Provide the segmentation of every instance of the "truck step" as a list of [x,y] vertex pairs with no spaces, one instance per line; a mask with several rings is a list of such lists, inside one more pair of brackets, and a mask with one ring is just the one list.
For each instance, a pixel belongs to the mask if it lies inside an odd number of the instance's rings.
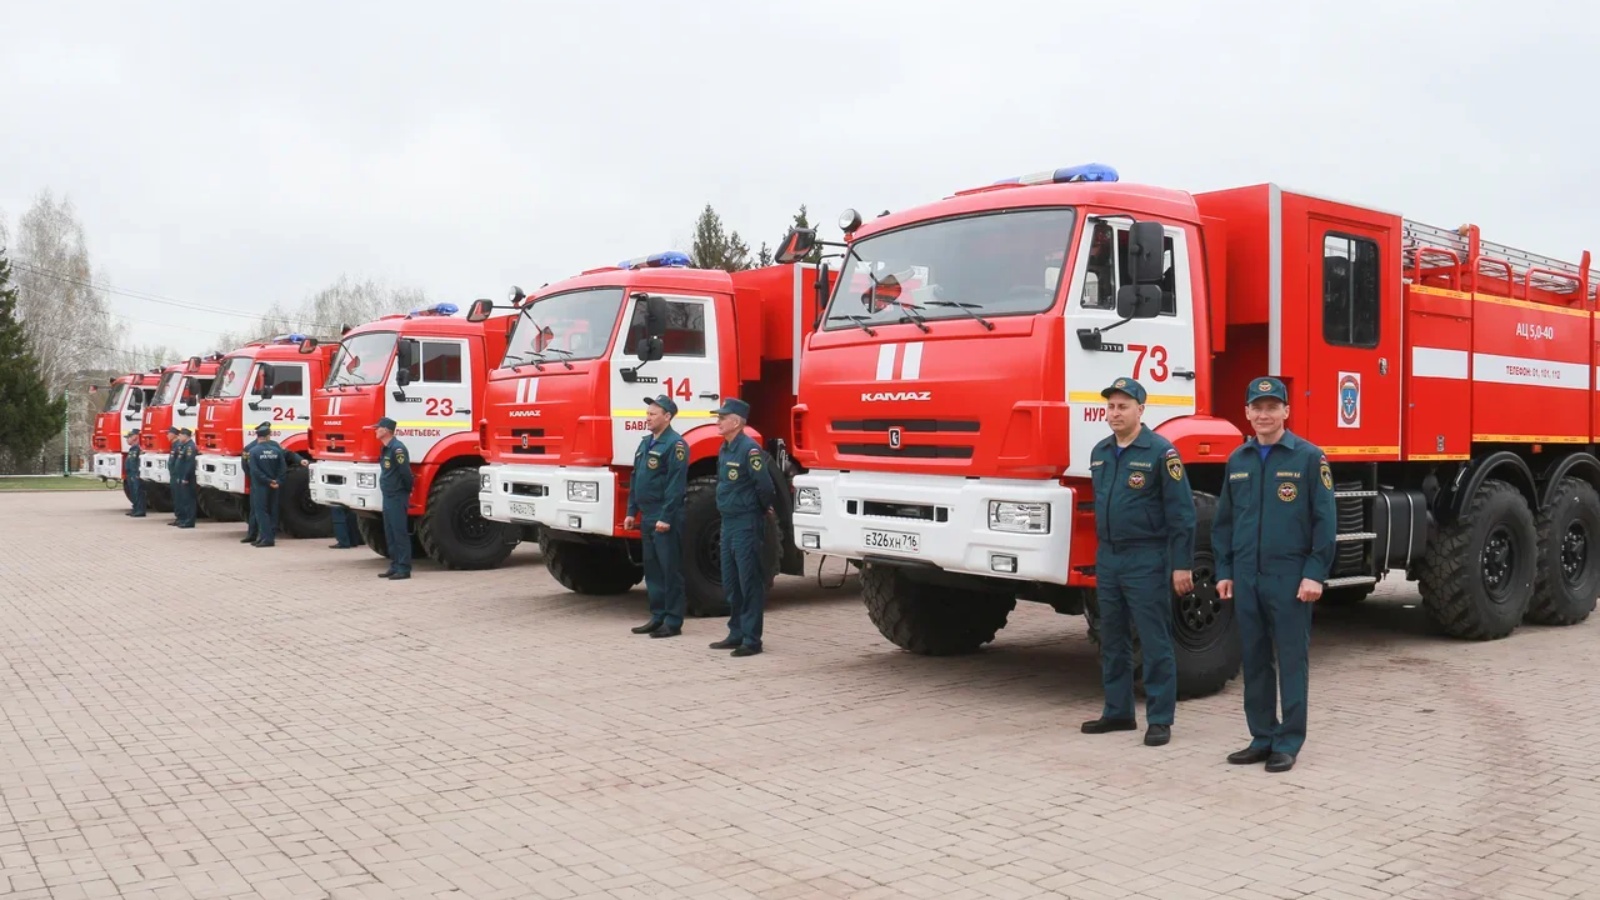
[[1333,493],[1336,499],[1349,498],[1375,498],[1379,495],[1377,491],[1367,490],[1337,490]]
[[1378,578],[1371,576],[1347,576],[1328,579],[1324,584],[1324,588],[1332,588],[1347,587],[1377,584]]
[[1341,542],[1350,542],[1376,540],[1377,534],[1374,532],[1353,532],[1336,535],[1336,541]]

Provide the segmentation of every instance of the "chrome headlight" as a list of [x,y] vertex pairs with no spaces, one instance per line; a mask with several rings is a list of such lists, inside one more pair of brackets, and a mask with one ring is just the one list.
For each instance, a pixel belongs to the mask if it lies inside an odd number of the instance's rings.
[[579,482],[575,481],[567,483],[567,501],[593,503],[598,502],[599,497],[598,490],[598,482]]
[[1032,534],[1045,534],[1050,532],[1050,506],[1044,503],[1029,503],[1002,501],[989,501],[989,530],[996,531]]
[[490,490],[491,476],[485,472],[480,472],[480,492],[486,492]]
[[797,489],[795,500],[795,513],[821,514],[821,492],[819,487],[802,487]]
[[375,488],[377,484],[377,475],[374,473],[357,473],[357,486],[361,489],[368,489]]
[[224,463],[222,467],[223,474],[227,476],[232,476],[237,474],[238,469],[236,464],[230,463]]

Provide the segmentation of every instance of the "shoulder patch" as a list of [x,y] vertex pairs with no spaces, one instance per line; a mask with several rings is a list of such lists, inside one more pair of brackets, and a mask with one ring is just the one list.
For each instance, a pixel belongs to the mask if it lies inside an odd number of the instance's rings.
[[683,442],[679,441],[675,446],[674,453],[675,459],[680,462],[686,461],[686,449]]
[[406,464],[406,459],[404,451],[400,451],[395,454],[395,461],[397,465]]
[[759,448],[753,448],[749,451],[748,458],[749,464],[752,470],[757,471],[761,471],[763,464],[761,452]]
[[1324,488],[1330,491],[1333,489],[1333,483],[1330,465],[1324,455],[1320,463],[1320,477]]
[[1165,462],[1166,471],[1173,480],[1181,482],[1184,476],[1184,468],[1180,458],[1175,451],[1170,451],[1167,456]]

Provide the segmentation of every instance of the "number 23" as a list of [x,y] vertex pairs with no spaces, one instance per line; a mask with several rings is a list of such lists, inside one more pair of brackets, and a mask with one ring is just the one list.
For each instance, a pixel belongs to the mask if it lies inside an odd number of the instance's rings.
[[449,416],[454,413],[453,402],[450,398],[428,398],[426,402],[426,415],[433,416]]

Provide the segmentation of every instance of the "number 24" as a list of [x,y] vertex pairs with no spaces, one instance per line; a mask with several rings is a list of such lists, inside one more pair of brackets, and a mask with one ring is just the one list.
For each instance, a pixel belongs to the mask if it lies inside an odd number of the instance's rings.
[[1167,364],[1168,357],[1166,347],[1159,345],[1130,344],[1126,345],[1129,350],[1137,353],[1133,368],[1132,377],[1136,380],[1140,378],[1141,368],[1147,357],[1150,363],[1149,374],[1151,380],[1159,382],[1167,380],[1170,374]]

